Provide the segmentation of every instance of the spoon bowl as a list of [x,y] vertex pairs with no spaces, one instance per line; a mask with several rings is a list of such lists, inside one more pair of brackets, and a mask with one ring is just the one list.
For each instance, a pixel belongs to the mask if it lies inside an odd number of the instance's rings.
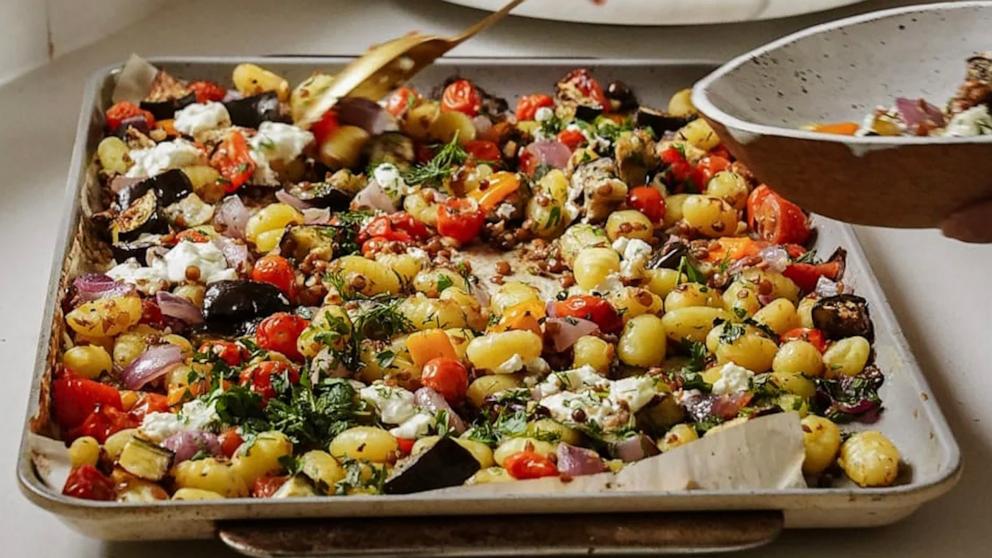
[[781,39],[735,59],[696,84],[692,100],[731,152],[772,188],[810,210],[833,218],[859,224],[911,228],[935,227],[952,212],[972,202],[992,196],[992,136],[964,137],[862,137],[831,135],[801,129],[813,122],[860,121],[877,105],[891,105],[896,97],[921,98],[942,105],[964,80],[966,60],[979,51],[992,50],[992,1],[973,1],[914,6],[871,13],[813,27]]

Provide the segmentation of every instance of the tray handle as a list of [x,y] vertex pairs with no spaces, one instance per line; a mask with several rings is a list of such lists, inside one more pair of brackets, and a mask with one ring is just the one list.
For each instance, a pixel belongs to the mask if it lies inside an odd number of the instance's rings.
[[773,541],[783,529],[783,514],[779,511],[734,511],[722,512],[591,514],[577,515],[433,516],[375,518],[335,518],[265,521],[222,522],[218,526],[218,538],[237,552],[254,557],[357,557],[380,556],[501,556],[605,554],[659,554],[725,552],[757,547]]

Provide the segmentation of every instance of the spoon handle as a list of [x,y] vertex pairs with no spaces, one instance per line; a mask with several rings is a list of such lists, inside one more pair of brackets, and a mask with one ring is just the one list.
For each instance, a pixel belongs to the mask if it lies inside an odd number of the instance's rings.
[[498,11],[491,14],[467,28],[459,34],[454,36],[449,39],[453,46],[458,44],[486,29],[504,18],[517,6],[526,0],[511,0]]

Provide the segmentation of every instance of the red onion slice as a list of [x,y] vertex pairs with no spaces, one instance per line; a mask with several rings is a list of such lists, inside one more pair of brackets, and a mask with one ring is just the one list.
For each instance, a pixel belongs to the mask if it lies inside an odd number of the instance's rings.
[[525,150],[530,152],[536,157],[537,165],[544,165],[556,168],[565,168],[571,156],[571,152],[567,146],[560,142],[543,140],[534,142],[528,145]]
[[554,344],[554,347],[557,352],[563,352],[573,345],[580,337],[593,334],[599,331],[599,327],[595,322],[579,318],[568,317],[562,318],[554,317],[546,320],[545,325],[545,331],[550,337]]
[[787,268],[790,263],[789,256],[785,249],[778,245],[772,245],[761,249],[758,254],[771,270],[781,273]]
[[895,101],[895,106],[907,128],[909,132],[915,135],[928,135],[931,130],[945,126],[944,113],[937,107],[922,99],[911,99],[899,97]]
[[204,452],[215,457],[219,457],[223,455],[218,438],[215,434],[196,430],[197,431],[181,431],[165,439],[161,445],[175,453],[174,464],[189,460],[199,453]]
[[377,182],[371,181],[366,187],[356,194],[351,203],[351,209],[356,210],[366,208],[374,209],[389,213],[396,211],[396,208],[391,199]]
[[575,446],[563,442],[559,443],[556,451],[558,471],[563,475],[574,476],[572,477],[600,473],[606,471],[606,465],[597,453],[590,449]]
[[213,240],[214,243],[223,254],[229,266],[242,274],[248,273],[251,266],[250,253],[247,245],[241,241],[226,237],[218,237]]
[[643,434],[639,434],[616,443],[612,449],[613,454],[617,458],[625,462],[631,462],[640,460],[660,453],[656,445],[650,438]]
[[490,118],[484,115],[478,115],[471,120],[476,130],[478,136],[482,136],[491,130],[492,126],[492,122]]
[[360,127],[373,136],[387,131],[398,130],[398,124],[392,115],[376,102],[360,97],[347,97],[338,101],[335,107],[340,124]]
[[331,217],[329,208],[308,208],[303,210],[304,223],[308,225],[324,225],[329,223]]
[[163,291],[159,291],[156,295],[156,301],[163,315],[178,319],[189,325],[196,325],[204,322],[201,310],[188,300],[182,297]]
[[441,411],[446,411],[448,419],[448,426],[459,435],[466,430],[466,426],[464,422],[441,395],[431,388],[423,387],[414,392],[414,400],[419,407],[434,413]]
[[181,363],[183,358],[182,351],[178,346],[170,344],[151,346],[126,367],[121,375],[122,384],[128,389],[133,390],[139,389],[151,381],[162,376],[174,366]]
[[226,197],[222,200],[217,209],[214,219],[215,224],[221,225],[225,228],[224,235],[235,238],[244,238],[244,232],[247,222],[251,215],[249,211],[240,198],[236,195]]
[[76,278],[73,282],[73,286],[75,290],[74,303],[82,303],[104,298],[109,298],[127,295],[134,291],[133,285],[117,281],[106,275],[94,273],[86,273]]
[[307,203],[295,196],[294,196],[283,189],[276,190],[275,197],[281,202],[287,204],[301,211],[311,207],[311,205]]

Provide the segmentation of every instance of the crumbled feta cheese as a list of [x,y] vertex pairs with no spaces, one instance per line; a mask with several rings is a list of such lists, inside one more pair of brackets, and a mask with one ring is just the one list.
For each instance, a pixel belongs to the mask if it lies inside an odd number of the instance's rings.
[[399,203],[408,192],[408,187],[403,179],[399,169],[394,165],[389,163],[382,163],[375,168],[372,173],[372,177],[387,195],[394,203]]
[[614,381],[610,386],[610,399],[617,402],[624,401],[631,413],[635,413],[649,403],[658,393],[654,379],[647,376],[634,376]]
[[732,394],[748,390],[750,386],[750,380],[754,376],[754,372],[728,361],[720,370],[720,377],[714,383],[712,389],[712,394],[719,395]]
[[506,220],[511,219],[514,213],[515,209],[513,205],[508,203],[500,203],[495,212],[496,216],[502,219]]
[[539,404],[546,408],[554,420],[565,423],[576,423],[575,412],[580,409],[584,415],[582,423],[593,421],[601,426],[613,422],[610,418],[617,414],[620,410],[611,399],[597,397],[592,391],[582,392],[563,391],[543,398]]
[[157,175],[167,170],[195,165],[203,161],[203,153],[192,143],[183,139],[178,139],[171,141],[161,142],[151,148],[131,150],[129,156],[135,164],[125,174],[129,177],[149,177]]
[[[622,277],[636,278],[640,276],[653,250],[650,244],[636,238],[634,239],[626,239],[628,242],[623,243],[622,258],[620,273]],[[615,240],[613,247],[616,249],[617,243]]]
[[211,242],[194,243],[185,240],[180,242],[160,259],[153,262],[152,268],[172,282],[180,282],[186,280],[186,272],[189,267],[196,267],[199,271],[199,280],[204,283],[210,283],[223,280],[237,280],[237,273],[228,267],[227,261],[222,251]]
[[207,431],[220,420],[213,403],[208,403],[202,400],[196,399],[183,405],[181,411],[177,414],[166,412],[154,412],[146,414],[139,429],[142,435],[156,443],[160,443],[171,436],[184,431]]
[[988,106],[982,104],[971,108],[953,116],[944,131],[944,136],[961,137],[965,137],[985,135],[992,135],[992,115],[990,115]]
[[315,140],[312,133],[292,125],[278,122],[266,121],[261,123],[258,129],[258,133],[249,140],[252,151],[260,155],[267,161],[277,161],[288,163],[299,157],[307,146]]
[[360,390],[359,394],[361,398],[377,410],[383,423],[390,424],[402,424],[418,413],[417,408],[414,403],[414,394],[406,389],[387,385],[378,381]]
[[176,111],[174,119],[174,126],[177,131],[189,136],[195,136],[202,132],[231,126],[231,118],[224,104],[210,101],[206,103],[194,103]]
[[126,261],[117,265],[106,272],[108,276],[115,280],[134,285],[136,286],[138,290],[147,294],[154,294],[166,286],[167,278],[160,270],[142,266],[133,257]]
[[536,374],[538,375],[545,374],[550,371],[550,366],[542,357],[536,357],[525,362],[525,367],[529,375],[530,374]]
[[565,390],[576,390],[589,387],[596,388],[605,388],[609,386],[611,381],[601,375],[592,367],[587,365],[575,369],[549,374],[541,384],[539,388],[543,397],[552,394]]
[[623,254],[630,239],[626,237],[619,237],[612,242],[611,246],[614,251],[621,255]]
[[621,280],[621,276],[617,271],[609,274],[597,285],[592,290],[601,293],[608,293],[617,291],[625,286],[623,285]]
[[539,107],[535,112],[534,119],[538,122],[544,122],[549,120],[554,117],[554,111],[549,107]]
[[435,418],[430,414],[421,412],[416,414],[402,423],[401,425],[389,430],[390,434],[398,438],[411,439],[416,439],[424,436],[428,434]]
[[498,374],[511,374],[525,367],[525,362],[520,354],[515,354],[509,358],[495,369],[494,372]]

